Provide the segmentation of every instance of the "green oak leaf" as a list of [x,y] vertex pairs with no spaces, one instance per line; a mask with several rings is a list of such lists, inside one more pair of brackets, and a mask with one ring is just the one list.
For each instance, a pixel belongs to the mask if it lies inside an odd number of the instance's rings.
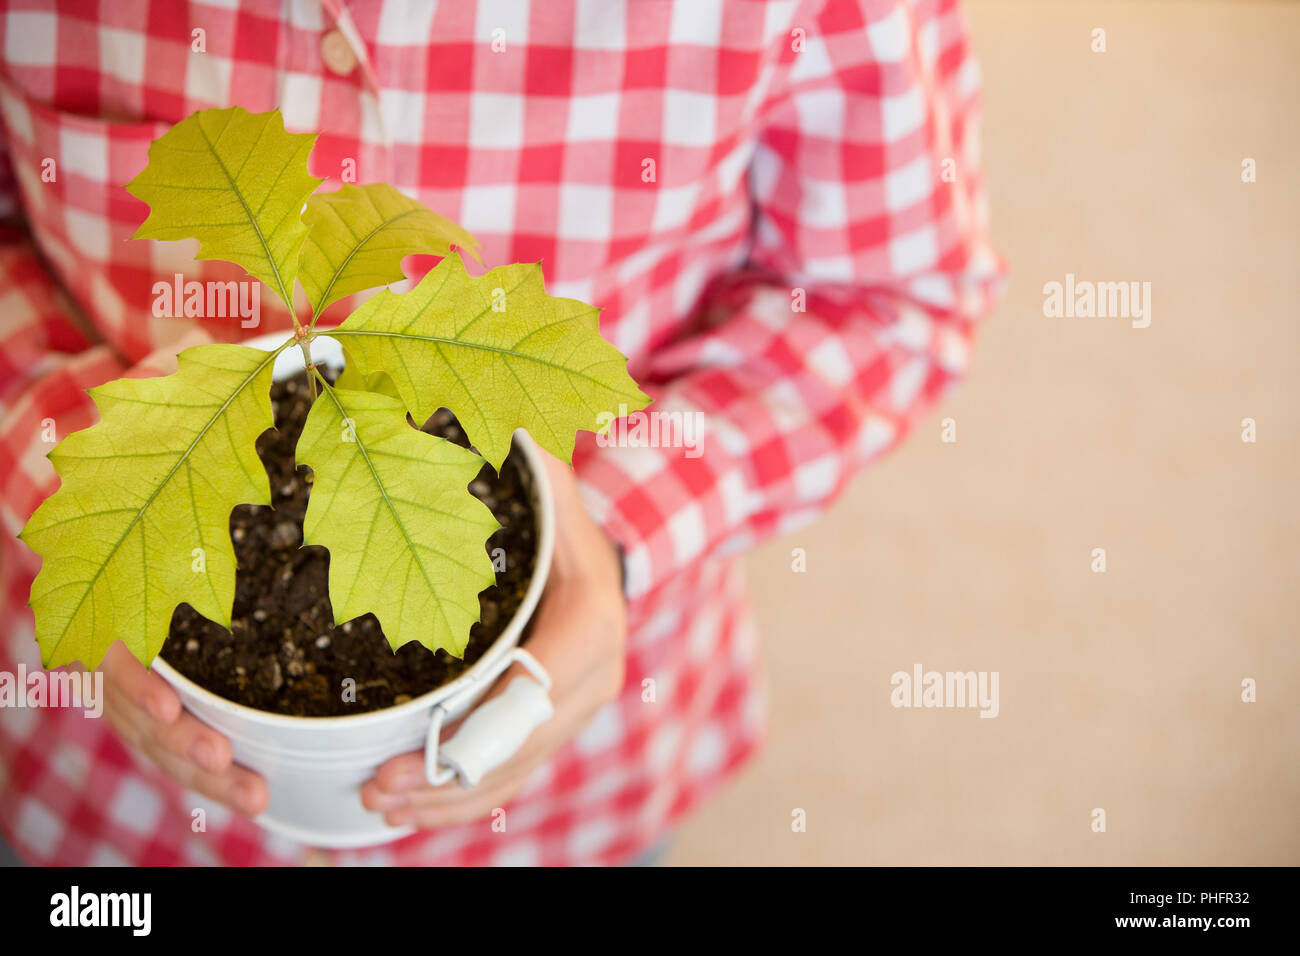
[[317,316],[336,300],[363,290],[389,284],[405,277],[400,266],[404,257],[413,254],[449,255],[452,244],[477,256],[477,240],[465,229],[406,196],[387,183],[346,185],[336,192],[311,196],[304,217],[310,231],[301,256],[299,278]]
[[394,650],[411,641],[462,656],[480,612],[478,594],[496,580],[484,542],[499,526],[491,511],[466,489],[483,465],[482,459],[461,447],[410,427],[403,403],[384,394],[326,387],[312,406],[297,446],[296,459],[316,472],[304,524],[304,543],[326,546],[330,553],[329,590],[336,623],[373,611]]
[[341,342],[358,373],[368,379],[376,371],[386,372],[415,420],[424,421],[440,406],[452,410],[482,455],[498,469],[508,453],[515,428],[525,428],[541,446],[561,460],[570,461],[577,429],[600,430],[600,413],[619,414],[645,407],[650,402],[626,372],[626,358],[598,334],[598,310],[579,301],[547,296],[539,264],[518,264],[499,267],[478,278],[469,276],[460,257],[448,256],[432,269],[414,289],[401,295],[384,290],[362,304],[348,319],[327,334]]
[[286,133],[279,110],[254,115],[239,107],[198,111],[180,122],[150,145],[148,166],[126,186],[128,192],[150,205],[150,214],[133,237],[168,240],[199,239],[198,260],[219,259],[234,262],[268,285],[292,311],[294,282],[308,228],[301,218],[304,204],[322,180],[308,174],[307,161],[317,135]]
[[68,436],[48,454],[62,480],[61,487],[38,507],[19,536],[44,560],[30,592],[43,664],[50,668],[77,660],[94,669],[115,640],[121,639],[136,657],[148,665],[164,645],[175,606],[185,601],[206,617],[229,627],[234,594],[236,563],[228,527],[232,508],[241,503],[270,504],[268,478],[254,448],[257,437],[274,423],[269,395],[275,353],[236,345],[202,345],[181,352],[176,373],[160,378],[120,379],[90,390],[102,420]]
[[347,360],[335,383],[337,387],[343,389],[378,392],[400,400],[400,396],[387,373],[382,371],[374,372],[368,375],[362,375],[357,369],[356,364]]

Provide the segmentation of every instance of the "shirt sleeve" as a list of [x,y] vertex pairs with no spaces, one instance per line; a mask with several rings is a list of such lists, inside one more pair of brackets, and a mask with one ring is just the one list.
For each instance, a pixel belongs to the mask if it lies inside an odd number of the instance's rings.
[[781,73],[768,96],[749,176],[754,222],[747,268],[712,285],[697,307],[692,334],[655,353],[641,378],[665,427],[691,416],[703,426],[696,447],[643,447],[626,423],[624,443],[584,434],[574,458],[585,505],[624,552],[627,595],[643,598],[692,561],[745,550],[766,537],[798,528],[822,512],[862,466],[892,448],[965,371],[975,323],[989,310],[1001,287],[1002,266],[987,239],[978,139],[979,76],[955,2],[888,3],[828,0],[806,31],[782,38]]
[[0,533],[16,535],[39,502],[57,487],[57,476],[45,456],[67,433],[91,425],[97,416],[86,389],[122,374],[123,364],[110,347],[91,343],[72,316],[73,308],[36,254],[26,232],[17,226],[0,227]]
[[[71,432],[91,426],[99,415],[86,389],[120,377],[168,374],[175,369],[175,353],[185,346],[211,340],[198,329],[188,329],[180,341],[159,349],[132,366],[109,345],[96,341],[75,304],[53,276],[24,227],[8,160],[0,137],[0,536],[14,539],[36,507],[58,487],[58,477],[47,457],[49,451]],[[29,550],[17,545],[7,553],[33,575],[40,562]]]
[[92,424],[97,412],[84,389],[121,374],[122,364],[109,348],[94,344],[82,329],[73,308],[38,255],[21,218],[12,170],[0,135],[0,611],[6,624],[0,631],[0,668],[12,671],[15,661],[31,657],[30,650],[14,643],[31,630],[14,624],[30,613],[26,608],[29,584],[39,567],[39,558],[15,538],[40,501],[56,488],[59,480],[46,456],[63,434]]

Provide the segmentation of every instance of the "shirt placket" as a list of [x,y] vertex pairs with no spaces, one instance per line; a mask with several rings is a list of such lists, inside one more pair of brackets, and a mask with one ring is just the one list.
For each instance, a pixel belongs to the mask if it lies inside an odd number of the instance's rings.
[[379,141],[371,145],[381,150],[385,168],[391,167],[393,140],[381,106],[377,79],[370,63],[366,45],[344,2],[340,0],[319,0],[327,25],[321,36],[321,57],[326,70],[338,77],[356,76],[359,87],[359,96],[369,99],[369,105],[376,119]]

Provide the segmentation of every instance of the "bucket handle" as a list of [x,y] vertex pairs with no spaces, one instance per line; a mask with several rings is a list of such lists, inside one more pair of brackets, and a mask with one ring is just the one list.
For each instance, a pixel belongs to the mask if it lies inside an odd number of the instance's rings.
[[[548,695],[552,681],[545,668],[528,651],[515,646],[464,690],[433,708],[425,746],[425,777],[431,786],[442,786],[458,778],[461,786],[467,788],[477,785],[485,774],[515,754],[535,728],[550,719],[555,711]],[[440,740],[444,720],[465,700],[473,697],[516,662],[521,664],[535,680],[517,675],[504,691],[473,710],[451,738],[443,744]]]

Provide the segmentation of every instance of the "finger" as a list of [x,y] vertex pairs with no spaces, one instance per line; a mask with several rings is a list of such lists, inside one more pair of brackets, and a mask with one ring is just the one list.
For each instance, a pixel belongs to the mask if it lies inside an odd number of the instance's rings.
[[214,774],[221,774],[232,764],[232,753],[228,739],[186,712],[173,724],[155,723],[154,734],[160,745],[177,757],[181,757],[191,761],[201,769]]
[[[572,693],[582,690],[600,675],[593,676],[592,669],[574,665],[577,655],[564,653],[564,637],[572,634],[585,612],[571,602],[566,606],[554,603],[539,610],[534,632],[527,646],[551,673],[553,682],[552,697],[557,704],[557,717],[566,700],[581,699],[591,695]],[[445,799],[456,800],[463,789],[456,786],[430,787],[425,776],[425,753],[418,751],[398,755],[385,762],[362,790],[363,802],[369,794],[374,803],[373,809],[387,809],[394,804],[387,796],[406,795],[419,790],[430,789],[445,792]],[[493,773],[497,772],[536,752],[541,742],[551,735],[538,732],[560,722],[554,717],[531,735],[519,751]],[[522,665],[515,663],[494,683],[478,706],[496,696],[517,676],[534,679]],[[453,724],[443,728],[443,740],[450,740],[458,728]],[[583,721],[590,714],[579,714]],[[570,615],[578,620],[567,622]],[[561,615],[565,620],[554,620]]]
[[486,776],[476,787],[467,789],[454,784],[436,788],[427,787],[408,794],[404,805],[385,812],[386,821],[395,826],[410,825],[425,828],[453,825],[486,818],[498,809],[506,806],[522,792],[550,750],[546,749],[526,761],[512,761],[508,768],[504,765]]
[[255,816],[265,810],[269,800],[269,792],[264,781],[258,774],[236,765],[231,765],[222,773],[213,773],[202,769],[188,759],[177,755],[166,749],[154,740],[144,737],[140,749],[170,777],[182,786],[249,816]]
[[482,794],[517,789],[523,785],[545,756],[551,752],[553,745],[537,739],[539,734],[534,734],[520,751],[503,764],[493,770],[475,788],[465,788],[454,782],[434,787],[427,782],[423,753],[408,753],[392,758],[379,768],[374,778],[362,786],[361,796],[363,805],[369,809],[382,812],[399,810],[411,806],[423,808],[472,804],[480,800]]
[[403,809],[409,805],[410,795],[406,792],[396,793],[382,790],[373,779],[363,785],[361,791],[361,804],[368,810],[379,812],[385,812]]
[[454,803],[439,805],[421,805],[415,802],[421,796],[429,795],[432,791],[417,794],[408,806],[384,813],[386,822],[393,826],[413,825],[423,829],[451,826],[472,822],[490,817],[496,810],[504,807],[519,793],[526,781],[524,777],[512,779],[492,788],[464,790],[465,797]]
[[521,749],[507,761],[491,771],[473,788],[462,787],[454,782],[435,787],[428,785],[423,775],[423,754],[405,754],[388,762],[382,770],[385,786],[381,787],[378,779],[369,781],[362,789],[362,803],[369,809],[387,813],[409,810],[419,813],[446,814],[444,820],[475,818],[485,810],[502,805],[525,787],[536,771],[553,753],[582,726],[582,717],[574,724],[560,718],[539,727]]
[[[190,715],[185,713],[174,724],[159,722],[137,705],[115,684],[105,683],[105,717],[125,743],[155,762],[169,776],[180,784],[209,794],[220,801],[249,813],[257,813],[266,800],[265,786],[257,775],[240,768],[232,768],[232,756],[228,740]],[[217,778],[228,774],[229,780],[219,783]]]
[[[470,799],[471,791],[452,783],[436,786],[429,785],[426,775],[426,754],[420,751],[402,754],[389,759],[377,769],[374,777],[363,785],[361,793],[363,805],[372,810],[389,810],[404,806],[413,794],[436,795],[439,801],[453,803]],[[495,781],[533,765],[557,746],[559,741],[553,739],[562,721],[553,718],[533,731],[518,751],[485,776],[485,781]],[[499,681],[484,699],[494,696],[505,686]],[[455,727],[442,735],[445,742],[455,735]],[[512,678],[516,676],[513,667],[505,676]],[[530,681],[534,678],[520,670]]]
[[114,729],[127,741],[137,746],[147,737],[173,755],[191,760],[201,768],[213,773],[221,773],[231,764],[232,756],[229,742],[223,735],[204,724],[191,714],[183,713],[176,720],[169,723],[155,719],[147,710],[136,705],[127,693],[114,683],[106,683],[105,695],[106,701],[105,713]]
[[[514,758],[488,774],[476,787],[466,788],[453,781],[436,787],[428,784],[423,773],[423,756],[418,754],[402,755],[401,762],[389,773],[397,775],[396,781],[390,780],[386,789],[374,778],[362,787],[362,802],[368,809],[386,812],[408,808],[423,809],[461,805],[467,806],[486,799],[483,795],[518,791],[541,761],[544,752],[539,751],[525,762]],[[418,783],[414,786],[408,785],[407,766],[419,761]]]
[[399,755],[390,759],[380,766],[370,783],[374,783],[378,791],[391,794],[403,794],[428,785],[425,776],[425,758],[423,752],[413,752]]
[[145,668],[121,642],[117,640],[110,648],[101,665],[107,684],[120,690],[128,700],[149,713],[154,719],[164,723],[171,723],[180,716],[182,709],[179,697],[163,679]]
[[500,775],[495,771],[474,788],[465,788],[454,782],[435,787],[428,785],[421,776],[419,786],[402,789],[382,789],[376,780],[369,781],[362,787],[361,796],[363,805],[368,809],[386,813],[410,809],[418,811],[474,807],[486,800],[499,799],[498,793],[517,791],[527,781],[527,774],[520,772],[523,768],[516,768],[515,772]]
[[[539,613],[538,624],[527,646],[551,670],[554,682],[552,696],[557,708],[554,717],[530,734],[519,751],[485,777],[485,785],[528,774],[571,734],[563,728],[580,729],[608,698],[613,683],[621,683],[621,658],[613,657],[606,666],[573,666],[578,655],[564,653],[567,641],[591,623],[584,621],[586,610],[570,601],[567,606],[554,604]],[[465,804],[474,800],[474,791],[454,785],[431,787],[426,780],[424,752],[397,755],[384,763],[362,789],[362,803],[371,810],[388,811],[405,807],[413,795],[419,794],[421,803],[446,805]],[[515,664],[497,681],[484,700],[497,695],[517,676],[533,679],[521,665]],[[454,728],[443,734],[448,739],[454,735]],[[620,674],[605,673],[617,669]]]
[[153,734],[155,728],[166,725],[152,717],[145,709],[141,707],[113,682],[106,681],[104,692],[105,701],[104,717],[118,734],[125,740],[138,746],[144,736]]
[[424,770],[424,754],[416,752],[399,755],[385,762],[376,772],[376,776],[363,785],[361,791],[361,803],[368,809],[382,812],[400,809],[408,805],[411,794],[423,790],[435,789],[428,784]]
[[105,683],[105,695],[104,718],[123,741],[132,746],[138,746],[143,728],[146,724],[146,713],[130,701],[110,684]]

